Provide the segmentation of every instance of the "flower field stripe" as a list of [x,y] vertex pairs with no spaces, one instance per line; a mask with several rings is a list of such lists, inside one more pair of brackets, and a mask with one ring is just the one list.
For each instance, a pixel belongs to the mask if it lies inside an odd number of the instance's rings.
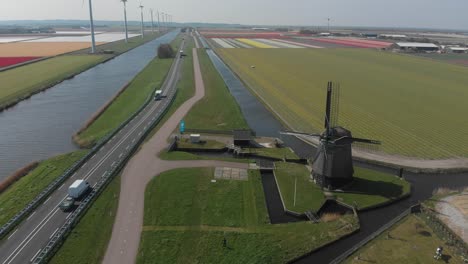
[[286,43],[279,42],[274,40],[266,39],[256,39],[256,40],[266,44],[275,46],[279,48],[304,48],[304,47],[296,45],[294,45]]
[[213,42],[214,41],[218,44],[223,48],[234,48],[234,46],[233,46],[221,39],[217,38],[213,38]]
[[256,48],[276,48],[274,47],[260,42],[250,39],[241,38],[236,40],[247,44]]
[[275,41],[287,43],[299,46],[310,48],[324,48],[322,47],[313,45],[302,43],[292,41],[281,39],[274,39]]

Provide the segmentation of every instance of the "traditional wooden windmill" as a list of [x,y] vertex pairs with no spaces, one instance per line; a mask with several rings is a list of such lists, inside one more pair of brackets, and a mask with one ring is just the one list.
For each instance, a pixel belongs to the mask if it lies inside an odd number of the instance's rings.
[[381,145],[380,141],[352,137],[351,131],[337,125],[338,109],[338,95],[334,96],[333,92],[334,84],[328,81],[327,90],[325,120],[325,131],[321,134],[313,134],[291,131],[285,131],[280,134],[300,136],[304,136],[318,137],[320,141],[315,157],[312,160],[312,177],[315,182],[323,188],[334,189],[338,188],[352,181],[354,173],[352,155],[352,144],[356,142],[375,145]]

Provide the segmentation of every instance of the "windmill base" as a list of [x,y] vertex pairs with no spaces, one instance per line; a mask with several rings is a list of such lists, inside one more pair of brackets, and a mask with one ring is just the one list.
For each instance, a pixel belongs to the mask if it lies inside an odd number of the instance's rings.
[[326,177],[322,175],[318,174],[312,174],[311,176],[315,183],[321,187],[321,188],[325,188],[330,190],[337,189],[338,189],[350,183],[353,179],[353,177],[339,178],[334,178]]

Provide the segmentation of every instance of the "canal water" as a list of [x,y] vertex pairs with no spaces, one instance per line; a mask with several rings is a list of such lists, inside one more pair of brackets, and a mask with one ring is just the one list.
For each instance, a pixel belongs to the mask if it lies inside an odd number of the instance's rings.
[[180,31],[173,31],[104,63],[92,68],[41,93],[35,95],[11,108],[0,113],[0,181],[19,168],[33,161],[45,159],[55,155],[72,151],[77,149],[71,139],[72,134],[78,130],[86,120],[148,64],[155,55],[159,44],[171,42]]

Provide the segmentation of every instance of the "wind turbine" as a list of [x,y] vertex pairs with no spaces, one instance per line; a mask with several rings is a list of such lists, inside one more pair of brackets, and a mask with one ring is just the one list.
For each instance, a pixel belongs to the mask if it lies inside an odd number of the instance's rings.
[[163,29],[166,30],[164,20],[165,15],[164,12],[161,12],[161,17],[162,21]]
[[143,9],[144,7],[140,1],[140,5],[139,7],[141,10],[141,33],[143,39],[144,37],[144,29],[143,14]]
[[161,32],[160,28],[160,24],[159,11],[157,11],[158,26],[158,31],[159,35]]
[[125,31],[125,42],[128,43],[128,32],[127,21],[126,6],[126,2],[129,0],[121,0],[122,3],[123,1],[124,11],[124,15]]
[[89,7],[90,19],[91,35],[92,45],[91,49],[91,53],[95,53],[96,48],[95,43],[94,26],[93,18],[92,7],[92,2],[93,1],[89,0]]
[[151,7],[150,11],[151,15],[151,26],[152,32],[154,35],[154,27],[153,14],[153,10]]

